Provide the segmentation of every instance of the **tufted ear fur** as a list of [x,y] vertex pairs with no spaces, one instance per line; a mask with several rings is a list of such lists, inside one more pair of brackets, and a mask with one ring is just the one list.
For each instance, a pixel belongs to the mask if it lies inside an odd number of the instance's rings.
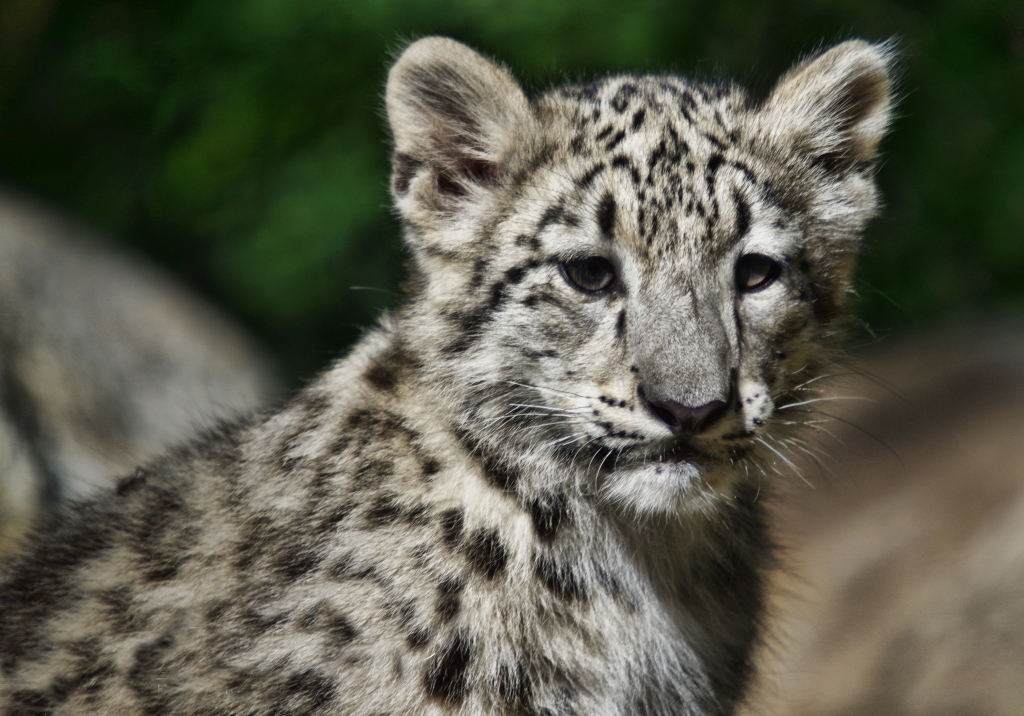
[[767,116],[772,125],[772,132],[827,169],[834,171],[871,164],[876,157],[879,143],[890,121],[893,103],[891,74],[894,61],[894,49],[891,43],[872,44],[861,40],[849,40],[798,64],[782,77],[767,100]]
[[448,38],[426,37],[407,47],[390,71],[386,91],[387,113],[394,141],[392,189],[398,210],[417,225],[429,220],[431,214],[452,209],[455,204],[493,185],[503,174],[503,162],[519,131],[525,129],[531,120],[529,103],[523,91],[509,72],[466,46]]

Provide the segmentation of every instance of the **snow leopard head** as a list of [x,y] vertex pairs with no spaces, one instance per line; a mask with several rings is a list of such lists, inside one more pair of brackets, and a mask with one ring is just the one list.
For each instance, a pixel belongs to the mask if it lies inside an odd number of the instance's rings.
[[542,455],[566,475],[586,474],[605,496],[643,510],[669,509],[700,486],[726,492],[739,463],[782,452],[786,434],[812,414],[793,407],[805,403],[836,353],[861,233],[879,205],[873,174],[878,147],[891,115],[892,47],[853,39],[797,64],[760,100],[730,82],[701,83],[670,75],[621,75],[528,96],[507,70],[453,40],[428,37],[409,46],[391,69],[385,101],[394,139],[392,194],[412,257],[414,298],[406,312],[407,323],[465,433],[499,454]]

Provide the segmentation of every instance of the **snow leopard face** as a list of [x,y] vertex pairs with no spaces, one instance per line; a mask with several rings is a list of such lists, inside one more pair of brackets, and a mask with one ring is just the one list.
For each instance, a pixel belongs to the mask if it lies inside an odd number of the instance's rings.
[[561,466],[582,466],[604,495],[642,510],[670,509],[700,485],[728,493],[727,465],[782,451],[788,432],[809,413],[801,409],[834,355],[859,237],[878,204],[871,168],[890,112],[889,47],[847,42],[790,70],[766,99],[757,101],[733,84],[702,84],[671,76],[617,76],[591,84],[561,87],[529,100],[508,72],[452,40],[418,42],[392,69],[387,92],[388,111],[395,140],[393,194],[414,260],[418,342],[459,411],[467,434],[492,436],[493,448],[530,449]]

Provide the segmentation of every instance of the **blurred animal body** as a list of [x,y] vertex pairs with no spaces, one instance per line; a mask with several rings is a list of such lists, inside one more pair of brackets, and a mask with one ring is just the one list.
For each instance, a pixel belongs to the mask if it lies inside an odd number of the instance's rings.
[[851,40],[797,66],[760,102],[730,83],[704,84],[672,76],[618,76],[528,97],[507,71],[451,39],[427,38],[408,47],[389,73],[386,104],[394,140],[392,193],[413,262],[409,301],[324,375],[279,410],[208,433],[123,480],[111,494],[87,505],[8,570],[0,590],[0,702],[8,713],[541,714],[730,714],[750,679],[750,653],[759,631],[769,546],[759,494],[767,466],[800,428],[801,410],[837,352],[846,294],[863,227],[878,207],[871,167],[889,116],[889,48]]
[[112,486],[118,477],[219,418],[233,418],[264,406],[277,392],[276,382],[254,342],[209,306],[139,260],[113,250],[73,224],[9,191],[0,192],[0,554],[10,550],[35,519],[59,511],[62,505]]

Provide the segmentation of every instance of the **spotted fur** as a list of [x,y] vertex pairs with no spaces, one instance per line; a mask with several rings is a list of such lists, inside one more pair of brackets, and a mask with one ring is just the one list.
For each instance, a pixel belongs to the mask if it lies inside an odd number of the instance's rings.
[[[889,114],[889,48],[852,40],[798,65],[760,102],[730,83],[703,84],[672,76],[619,76],[527,97],[507,71],[450,39],[426,38],[405,49],[388,76],[387,107],[394,140],[392,192],[413,261],[409,300],[331,370],[276,413],[211,434],[127,478],[112,495],[89,505],[7,572],[0,597],[0,700],[6,713],[492,714],[729,714],[750,679],[749,653],[758,633],[769,546],[758,499],[767,466],[807,414],[801,406],[834,355],[860,232],[877,207],[871,167]],[[756,292],[737,288],[737,262],[753,253],[780,266],[777,278]],[[614,281],[587,292],[571,283],[571,262],[598,257],[613,268]],[[666,412],[716,405],[715,420],[672,423]]]

